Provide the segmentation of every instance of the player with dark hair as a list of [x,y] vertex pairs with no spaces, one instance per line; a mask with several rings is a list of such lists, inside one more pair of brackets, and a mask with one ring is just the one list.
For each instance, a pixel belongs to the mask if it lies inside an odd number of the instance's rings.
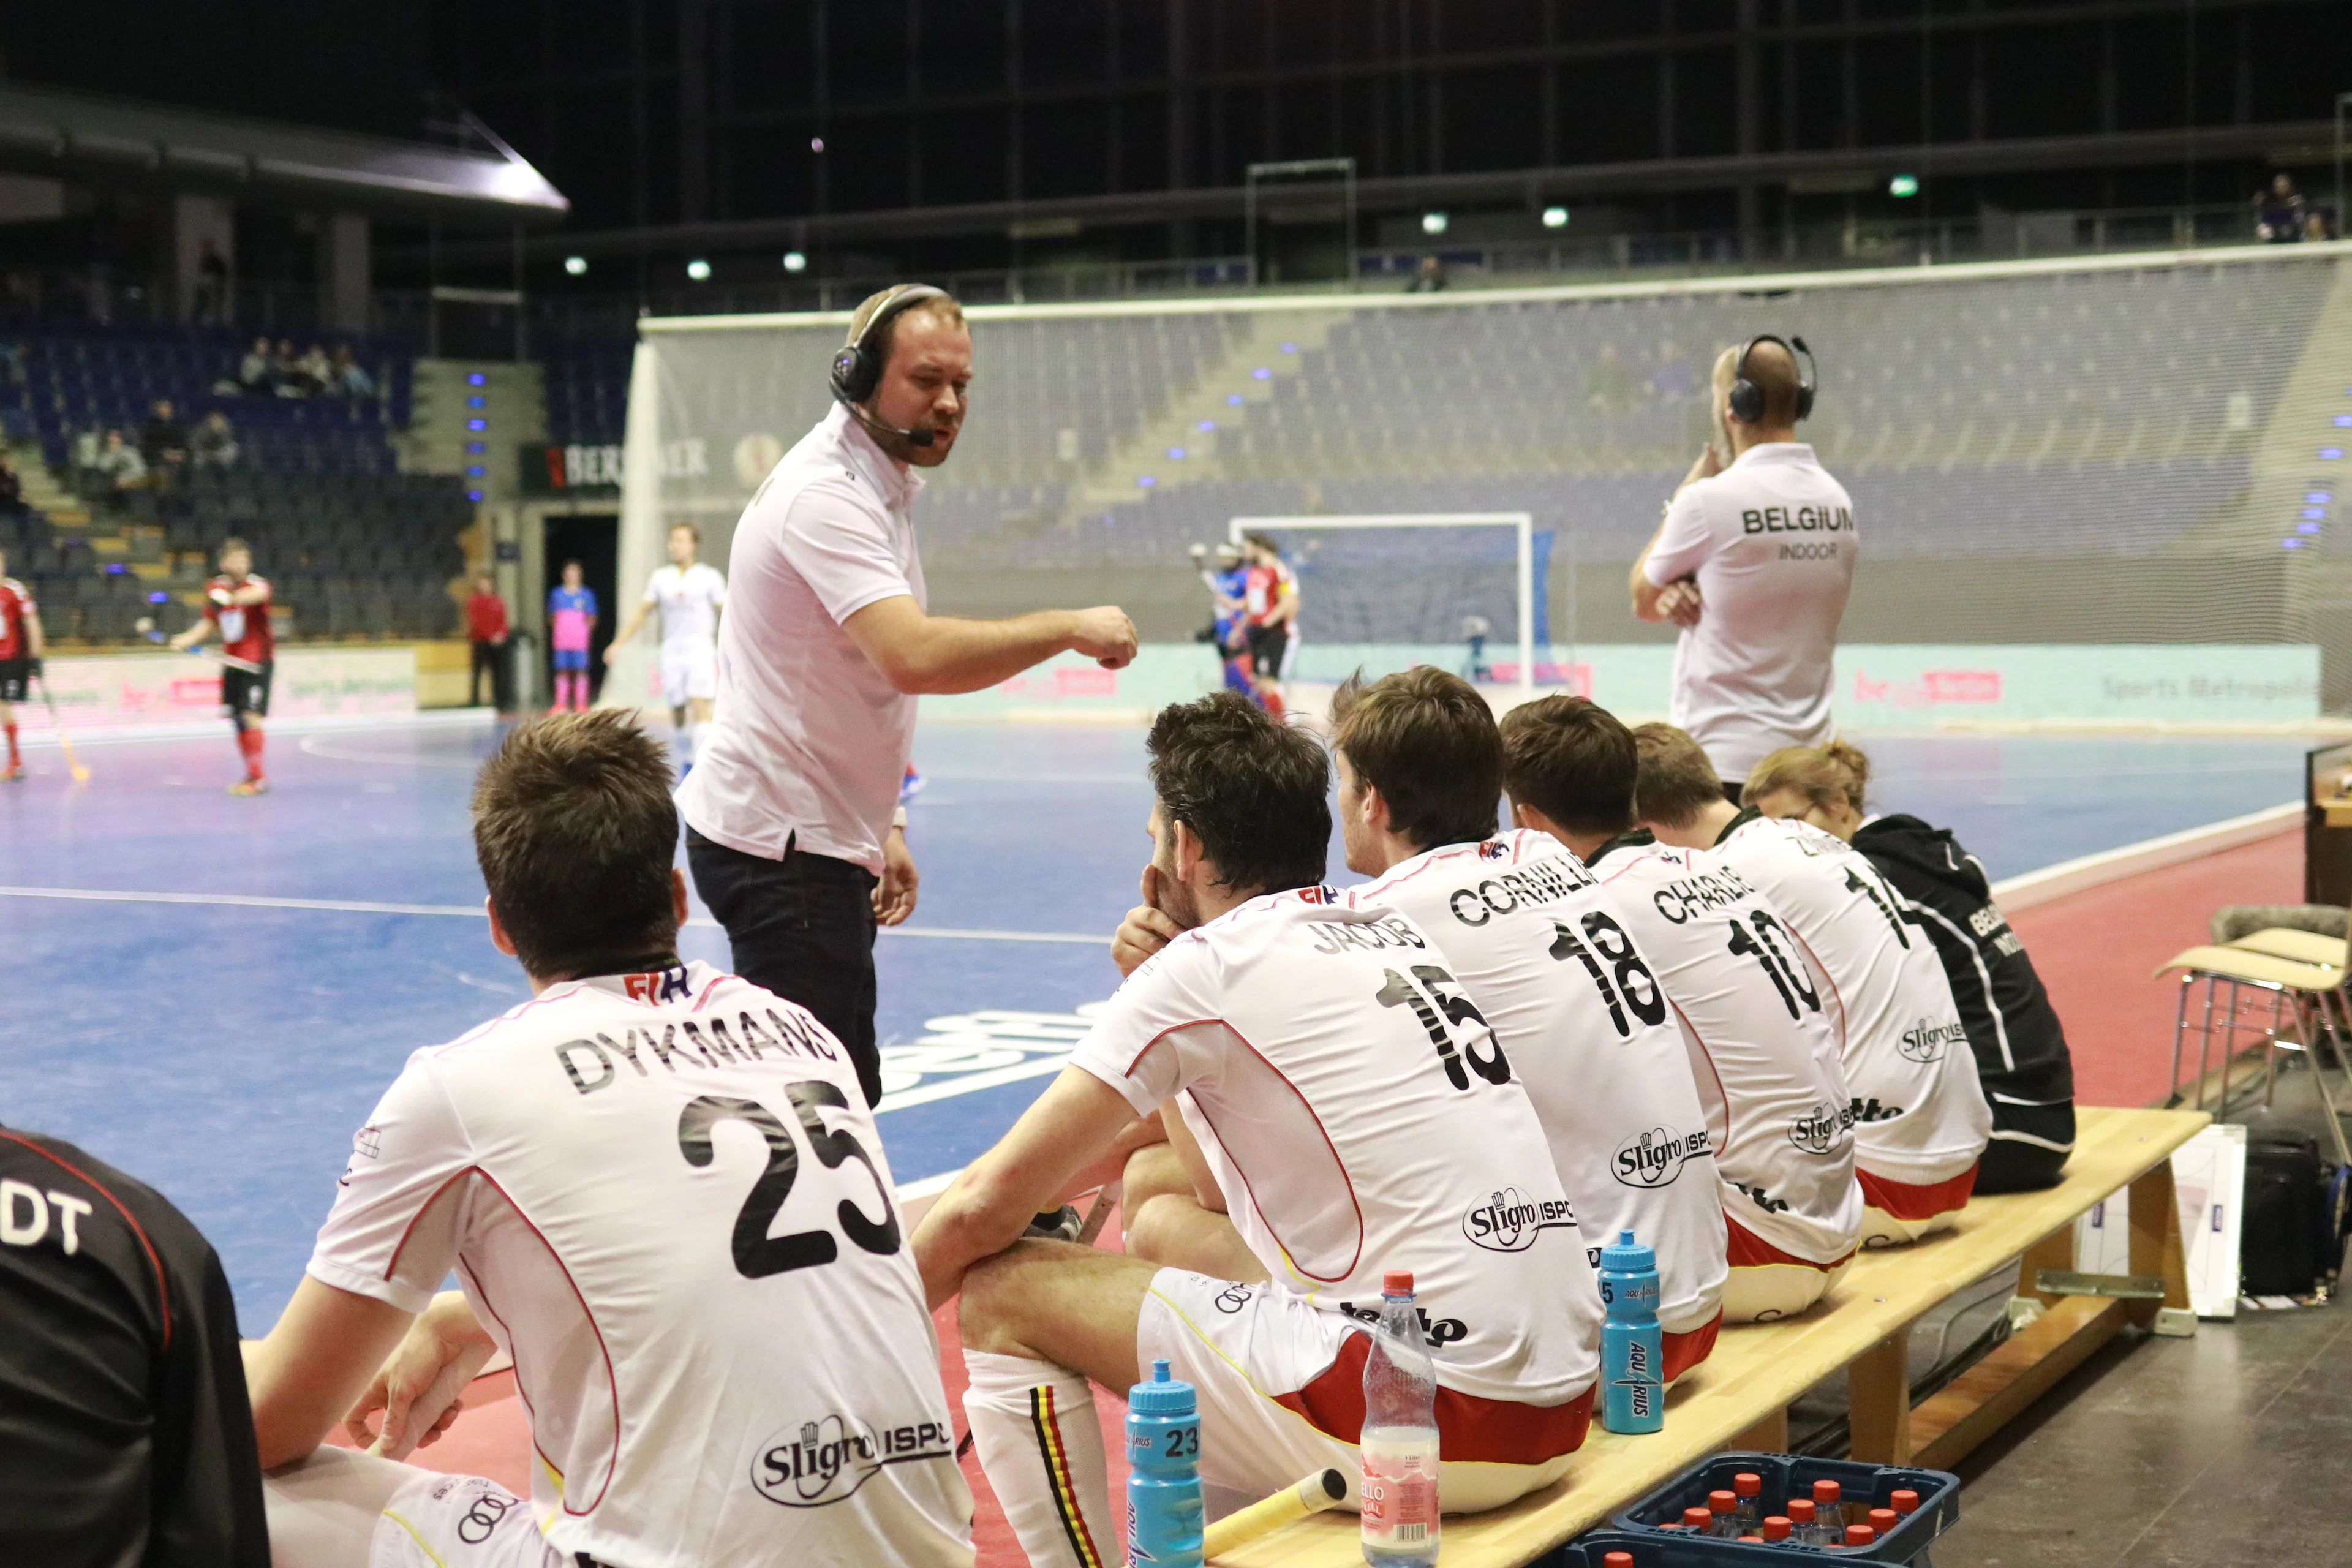
[[1608,711],[1583,699],[1555,695],[1512,710],[1500,723],[1514,822],[1559,839],[1601,879],[1614,910],[1679,1016],[1712,1138],[1727,1236],[1729,1272],[1722,1291],[1726,1321],[1780,1319],[1810,1307],[1854,1253],[1864,1208],[1854,1174],[1853,1125],[1834,1033],[1806,966],[1769,904],[1735,873],[1702,854],[1669,847],[1634,826],[1637,755],[1633,735]]
[[43,627],[33,594],[23,583],[5,574],[6,560],[5,549],[0,549],[0,731],[5,733],[6,753],[5,766],[0,766],[0,782],[17,782],[26,777],[22,760],[14,704],[26,700],[30,679],[40,675],[45,646]]
[[[1153,796],[1144,899],[1183,933],[1136,967],[1060,1076],[997,1145],[969,1166],[927,1215],[913,1244],[934,1306],[958,1295],[970,1385],[965,1403],[980,1459],[1034,1568],[1110,1563],[1117,1545],[1090,1382],[1123,1390],[1157,1357],[1199,1391],[1203,1479],[1262,1496],[1328,1466],[1358,1476],[1367,1337],[1357,1318],[1374,1310],[1385,1271],[1408,1270],[1430,1321],[1445,1507],[1466,1511],[1500,1505],[1558,1477],[1585,1436],[1597,1367],[1598,1292],[1535,1110],[1499,1042],[1467,1006],[1426,936],[1405,916],[1319,887],[1330,830],[1322,748],[1234,692],[1163,709],[1148,737]],[[1211,1277],[1067,1243],[1021,1237],[1032,1216],[1156,1110],[1205,1206],[1230,1210],[1253,1279]],[[1475,1241],[1506,1192],[1525,1231],[1506,1249]]]
[[242,796],[260,795],[269,789],[263,764],[264,722],[268,715],[274,663],[274,637],[270,615],[272,592],[269,583],[253,573],[250,547],[239,537],[225,539],[217,555],[221,572],[207,584],[201,619],[169,642],[172,648],[185,651],[217,637],[226,659],[222,672],[222,707],[231,721],[247,769],[247,778],[229,786],[228,794]]
[[1994,900],[1985,868],[1947,829],[1903,814],[1864,815],[1870,762],[1857,747],[1837,741],[1823,748],[1787,748],[1766,756],[1749,777],[1745,800],[1768,816],[1799,818],[1853,845],[1909,903],[1941,959],[1969,1038],[1993,1124],[1972,1190],[1979,1194],[2044,1189],[2059,1182],[2075,1138],[2073,1073],[2063,1025],[2024,946]]
[[0,1129],[0,1562],[45,1568],[269,1568],[260,1472],[239,1353],[235,1304],[216,1254],[195,1227],[160,1194],[64,1142],[35,1133]]
[[583,563],[574,560],[563,563],[561,584],[550,593],[547,608],[555,689],[550,710],[584,712],[589,707],[589,654],[599,609],[595,593],[584,585]]
[[1712,761],[1691,736],[1670,725],[1652,723],[1635,729],[1639,760],[1636,809],[1643,825],[1665,844],[1709,852],[1770,900],[1820,984],[1822,1007],[1835,1026],[1855,1122],[1855,1166],[1865,1201],[1864,1245],[1897,1245],[1950,1226],[1968,1200],[1992,1122],[1951,986],[1915,911],[1866,858],[1836,837],[1795,818],[1773,819],[1723,800]]
[[[573,1563],[971,1564],[970,1510],[919,1279],[903,1238],[891,1177],[849,1053],[805,1009],[675,953],[686,884],[673,866],[677,826],[663,751],[620,710],[551,717],[515,731],[480,771],[472,803],[492,943],[520,961],[535,998],[449,1044],[416,1051],[362,1129],[304,1278],[272,1332],[247,1352],[256,1431],[270,1479],[271,1534],[281,1568],[572,1568]],[[446,1425],[455,1398],[495,1348],[510,1352],[541,1462],[528,1505],[491,1482],[394,1463]],[[369,1453],[319,1448],[338,1419]],[[461,1289],[434,1294],[453,1267]]]

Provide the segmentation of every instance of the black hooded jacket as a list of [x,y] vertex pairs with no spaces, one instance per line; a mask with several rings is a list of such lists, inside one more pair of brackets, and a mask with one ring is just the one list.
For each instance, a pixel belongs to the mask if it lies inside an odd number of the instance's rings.
[[2060,1023],[2029,956],[1991,899],[1988,879],[1980,864],[1956,842],[1952,833],[1903,814],[1870,820],[1856,831],[1852,843],[1917,908],[1944,964],[1979,1069],[1980,1083],[1998,1117],[2000,1103],[2038,1105],[2069,1102],[2074,1095],[2071,1059]]

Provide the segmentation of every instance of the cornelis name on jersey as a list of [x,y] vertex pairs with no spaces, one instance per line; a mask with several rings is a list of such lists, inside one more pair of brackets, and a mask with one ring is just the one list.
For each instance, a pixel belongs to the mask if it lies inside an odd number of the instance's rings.
[[1578,1227],[1571,1205],[1564,1199],[1532,1199],[1522,1194],[1516,1187],[1507,1187],[1475,1201],[1465,1214],[1461,1226],[1466,1238],[1485,1251],[1518,1252],[1532,1246],[1541,1229]]
[[1727,909],[1756,897],[1754,890],[1735,869],[1727,868],[1675,880],[1654,893],[1653,901],[1659,913],[1672,923],[1680,924],[1716,910]]
[[1939,1024],[1923,1016],[1900,1037],[1897,1051],[1906,1058],[1924,1065],[1941,1059],[1948,1046],[1965,1043],[1965,1027],[1957,1020]]
[[1848,1137],[1860,1111],[1861,1102],[1857,1100],[1851,1105],[1840,1106],[1825,1101],[1817,1103],[1811,1110],[1797,1117],[1790,1125],[1789,1139],[1792,1146],[1813,1154],[1828,1154]]
[[885,1465],[937,1460],[953,1463],[953,1434],[947,1424],[927,1419],[877,1430],[850,1417],[835,1414],[790,1426],[761,1444],[752,1459],[750,1477],[755,1489],[771,1500],[789,1508],[820,1508],[851,1496]]
[[625,1063],[640,1079],[653,1076],[648,1061],[674,1076],[679,1060],[700,1068],[761,1061],[772,1051],[780,1061],[815,1058],[837,1062],[840,1054],[829,1037],[803,1021],[767,1008],[766,1017],[774,1033],[761,1026],[750,1011],[740,1011],[732,1029],[722,1016],[663,1025],[657,1035],[652,1028],[628,1028],[618,1041],[606,1032],[554,1046],[553,1052],[575,1089],[583,1096],[605,1089],[619,1079],[619,1064]]
[[[1425,1308],[1416,1306],[1415,1312],[1424,1338],[1430,1349],[1436,1350],[1466,1338],[1466,1325],[1462,1320],[1448,1318],[1433,1321]],[[1338,1305],[1342,1312],[1355,1321],[1376,1325],[1381,1321],[1382,1313],[1381,1308],[1360,1306],[1349,1301],[1342,1301]]]
[[1352,949],[1368,950],[1408,948],[1426,951],[1427,942],[1405,921],[1393,917],[1382,917],[1369,921],[1317,921],[1310,923],[1317,934],[1313,951],[1325,953],[1336,953]]
[[1741,516],[1742,532],[1748,534],[1806,531],[1848,531],[1853,527],[1851,508],[1806,504],[1794,509],[1780,506],[1742,510]]
[[1675,1182],[1688,1161],[1713,1152],[1710,1138],[1704,1130],[1677,1135],[1661,1127],[1645,1131],[1620,1145],[1613,1157],[1612,1176],[1622,1185],[1654,1189]]
[[1471,927],[1482,926],[1497,914],[1506,914],[1523,907],[1555,902],[1581,889],[1597,885],[1598,879],[1579,863],[1564,857],[1553,857],[1455,890],[1448,898],[1449,910],[1459,922]]

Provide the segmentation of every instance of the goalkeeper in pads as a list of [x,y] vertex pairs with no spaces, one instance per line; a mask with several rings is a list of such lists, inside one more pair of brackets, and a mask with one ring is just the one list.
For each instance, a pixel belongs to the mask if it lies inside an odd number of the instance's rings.
[[[1330,831],[1328,761],[1319,744],[1231,692],[1163,709],[1148,738],[1154,795],[1143,896],[1180,933],[1132,972],[1066,1068],[999,1144],[971,1164],[926,1216],[912,1243],[932,1307],[958,1296],[970,1384],[964,1405],[981,1461],[1032,1565],[1087,1568],[1117,1561],[1118,1537],[1090,1383],[1124,1390],[1158,1357],[1199,1391],[1202,1479],[1260,1496],[1327,1468],[1359,1476],[1363,1372],[1385,1270],[1412,1271],[1436,1373],[1442,1505],[1460,1512],[1497,1507],[1558,1479],[1586,1436],[1597,1371],[1599,1291],[1537,1111],[1495,1032],[1476,1023],[1428,935],[1393,908],[1349,902],[1321,883]],[[1022,1233],[1035,1215],[1157,1111],[1204,1205],[1229,1211],[1255,1279],[1219,1278]],[[1491,1243],[1497,1196],[1507,1194],[1512,1246]]]

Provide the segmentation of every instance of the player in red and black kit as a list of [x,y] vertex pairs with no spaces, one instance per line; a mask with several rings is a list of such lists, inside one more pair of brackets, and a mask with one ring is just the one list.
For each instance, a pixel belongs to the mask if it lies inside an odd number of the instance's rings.
[[0,551],[0,731],[5,731],[6,756],[5,768],[0,768],[0,782],[18,782],[26,777],[21,756],[14,704],[27,700],[30,679],[40,674],[45,644],[43,630],[33,595],[25,584],[5,574],[5,551]]
[[236,730],[238,746],[246,761],[248,776],[228,788],[231,795],[248,796],[265,794],[268,787],[263,767],[263,723],[268,707],[274,646],[269,610],[272,589],[267,581],[253,574],[250,549],[241,538],[225,540],[219,553],[220,573],[207,585],[202,620],[171,640],[171,647],[184,651],[217,636],[227,660],[222,673],[222,704]]
[[57,1139],[0,1128],[0,1563],[48,1568],[268,1568],[270,1562],[258,1458],[231,1292],[216,1254],[194,1226],[158,1193]]

